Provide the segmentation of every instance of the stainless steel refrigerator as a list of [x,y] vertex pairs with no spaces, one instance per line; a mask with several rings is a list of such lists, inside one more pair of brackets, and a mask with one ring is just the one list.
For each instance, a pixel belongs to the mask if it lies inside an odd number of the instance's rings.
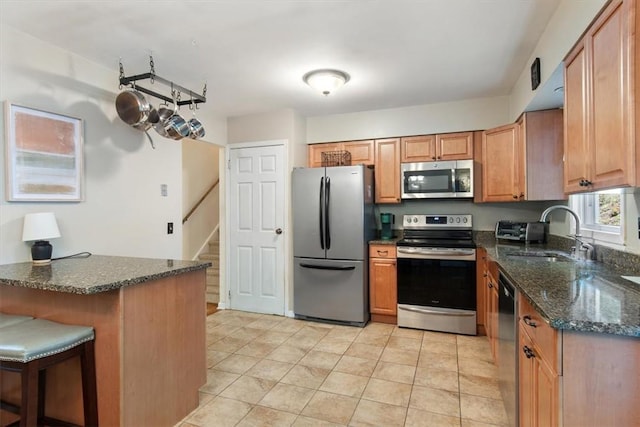
[[368,283],[368,241],[374,238],[375,234],[373,169],[363,165],[319,168],[295,168],[292,173],[294,262],[294,314],[299,318],[342,323],[363,326],[369,320]]

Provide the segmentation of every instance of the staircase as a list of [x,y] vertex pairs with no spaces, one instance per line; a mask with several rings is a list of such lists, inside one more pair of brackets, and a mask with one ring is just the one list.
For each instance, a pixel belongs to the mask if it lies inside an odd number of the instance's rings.
[[219,282],[220,278],[219,267],[219,234],[217,231],[208,243],[208,252],[199,255],[199,260],[208,261],[212,263],[211,267],[207,268],[206,273],[206,299],[207,303],[219,304]]

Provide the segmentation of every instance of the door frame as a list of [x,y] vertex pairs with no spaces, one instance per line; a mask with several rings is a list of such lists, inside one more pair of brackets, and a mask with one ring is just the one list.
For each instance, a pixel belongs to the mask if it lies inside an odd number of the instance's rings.
[[223,266],[220,271],[221,282],[220,287],[220,301],[218,305],[218,309],[230,309],[229,296],[229,258],[231,244],[228,238],[230,211],[230,178],[229,180],[231,149],[256,148],[272,146],[283,146],[284,157],[283,162],[285,171],[284,182],[284,230],[283,261],[284,281],[283,285],[284,313],[285,317],[294,317],[291,300],[292,296],[292,250],[293,244],[292,233],[291,198],[291,167],[289,163],[289,142],[286,138],[277,140],[270,140],[227,144],[225,148],[224,165],[224,174],[224,178],[225,200],[224,217],[221,221],[225,228],[220,232],[225,235],[224,248],[220,255]]

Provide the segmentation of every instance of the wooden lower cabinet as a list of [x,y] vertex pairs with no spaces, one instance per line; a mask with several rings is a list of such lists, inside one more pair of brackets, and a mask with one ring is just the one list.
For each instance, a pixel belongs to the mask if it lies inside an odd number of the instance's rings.
[[[528,300],[524,293],[520,293],[518,304],[518,344],[516,348],[518,363],[518,401],[519,427],[639,427],[640,413],[640,338],[602,333],[579,332],[552,328]],[[498,318],[497,265],[483,248],[478,249],[478,263],[484,265],[478,268],[478,293],[482,284],[484,293],[484,328],[490,343],[494,362],[499,365],[496,350],[498,334]],[[479,318],[482,309],[478,307]]]
[[370,245],[369,276],[369,290],[371,321],[397,324],[397,279],[396,248],[392,245]]
[[549,427],[558,426],[559,418],[559,391],[560,377],[544,358],[543,354],[528,334],[524,326],[520,325],[519,330],[518,360],[519,366],[519,427]]

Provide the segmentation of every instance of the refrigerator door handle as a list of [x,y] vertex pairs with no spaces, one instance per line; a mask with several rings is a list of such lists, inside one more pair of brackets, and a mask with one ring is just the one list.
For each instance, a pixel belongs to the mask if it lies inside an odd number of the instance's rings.
[[325,202],[325,235],[326,249],[329,250],[331,246],[330,222],[330,179],[327,175],[326,179]]
[[333,266],[319,265],[304,263],[300,263],[300,267],[312,269],[325,270],[346,271],[351,270],[353,270],[357,267],[353,266]]
[[319,202],[319,219],[320,241],[321,249],[325,250],[324,239],[324,235],[323,216],[324,194],[324,177],[322,177],[320,181]]

